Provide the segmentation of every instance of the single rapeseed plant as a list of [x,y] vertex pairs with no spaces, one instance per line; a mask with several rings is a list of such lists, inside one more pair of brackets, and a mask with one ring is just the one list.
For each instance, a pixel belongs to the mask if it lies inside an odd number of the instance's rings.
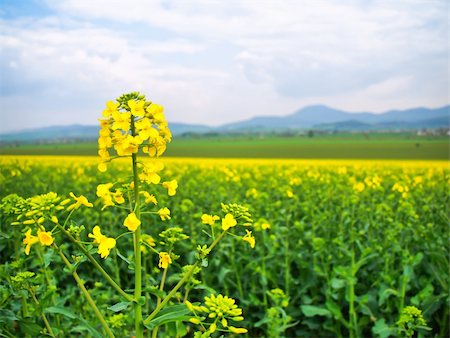
[[[52,192],[27,199],[18,197],[14,209],[17,219],[13,224],[24,226],[24,251],[27,256],[34,245],[52,248],[60,257],[75,280],[102,327],[106,336],[114,337],[114,331],[123,330],[129,317],[134,323],[134,337],[142,338],[146,330],[153,330],[152,336],[157,338],[159,322],[158,316],[164,308],[172,306],[176,298],[183,309],[178,316],[174,314],[171,320],[201,325],[196,337],[209,336],[216,332],[247,333],[246,329],[229,325],[229,321],[239,322],[243,320],[242,309],[237,306],[234,299],[220,295],[205,296],[205,306],[194,306],[188,300],[189,290],[202,282],[193,277],[208,266],[209,254],[226,235],[238,238],[254,248],[256,243],[250,228],[253,223],[248,208],[238,204],[221,204],[222,216],[214,214],[203,214],[200,222],[210,226],[211,243],[198,245],[195,251],[195,262],[181,267],[179,274],[172,274],[179,277],[178,283],[166,292],[168,271],[179,267],[177,251],[180,242],[185,242],[189,237],[180,226],[170,226],[171,210],[164,205],[152,210],[158,203],[157,197],[158,186],[170,197],[175,196],[179,187],[177,179],[162,180],[164,165],[155,159],[163,154],[172,138],[162,106],[147,100],[137,92],[120,96],[116,101],[108,101],[102,113],[98,140],[99,172],[106,172],[112,161],[118,158],[131,158],[132,180],[128,177],[98,184],[95,192],[102,211],[108,208],[119,208],[120,218],[115,234],[107,225],[86,226],[92,231],[83,237],[86,227],[71,220],[72,216],[84,208],[93,208],[95,204],[90,202],[86,196],[69,192],[70,198],[63,198]],[[105,317],[77,272],[77,266],[85,261],[89,261],[122,299],[113,309],[124,309],[131,305],[134,312]],[[134,273],[132,292],[121,288],[119,274],[113,278],[102,266],[92,254],[96,252],[102,260],[120,257],[127,262]],[[143,214],[153,215],[155,222],[159,220],[169,224],[166,229],[160,231],[157,240],[146,232],[155,231],[146,219],[142,219]],[[76,254],[68,255],[64,252],[69,249],[59,238],[59,234],[66,236],[77,248]],[[133,253],[126,258],[119,251],[126,243],[127,236],[132,237]],[[148,286],[143,290],[144,276],[160,280],[159,285]],[[144,273],[148,259],[153,260],[158,267]],[[150,307],[148,289],[156,293],[156,301]],[[43,315],[49,335],[55,336],[47,318]],[[246,227],[244,235],[234,234],[240,226]],[[150,157],[153,161],[137,161],[142,154]],[[185,295],[183,301],[179,296],[179,289],[185,286]],[[96,280],[93,285],[100,287],[104,284]],[[144,308],[151,311],[144,316]],[[79,167],[80,175],[85,171]],[[151,276],[154,272],[160,276]],[[145,254],[144,262],[141,254]]]

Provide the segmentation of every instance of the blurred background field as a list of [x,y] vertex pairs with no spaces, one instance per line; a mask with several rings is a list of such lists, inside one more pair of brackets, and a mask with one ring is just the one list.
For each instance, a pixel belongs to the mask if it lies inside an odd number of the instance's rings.
[[[358,134],[344,134],[300,136],[296,135],[285,136],[265,134],[247,135],[230,135],[183,137],[176,137],[168,148],[165,156],[169,157],[230,158],[301,158],[362,159],[445,160],[449,160],[450,148],[448,136],[444,135],[418,136],[414,133],[360,133]],[[0,155],[64,155],[97,156],[97,144],[90,142],[79,142],[73,141],[66,143],[34,144],[11,144],[0,147]]]
[[[179,185],[176,195],[169,198],[159,185],[150,185],[151,191],[157,196],[158,206],[148,204],[144,210],[155,211],[162,207],[169,207],[172,220],[162,221],[155,215],[147,214],[141,219],[144,233],[156,239],[156,250],[164,250],[158,233],[175,226],[181,228],[190,238],[176,244],[175,252],[180,256],[169,269],[167,286],[173,286],[179,279],[180,267],[194,261],[192,247],[208,241],[208,226],[201,222],[202,213],[218,213],[221,203],[243,203],[249,207],[255,223],[251,228],[257,244],[253,250],[241,237],[244,229],[234,229],[235,237],[221,242],[199,276],[204,282],[190,291],[189,299],[194,302],[211,293],[224,293],[236,299],[244,312],[245,321],[239,324],[249,330],[248,337],[370,337],[399,337],[397,321],[403,307],[414,305],[421,310],[433,337],[447,337],[449,332],[448,313],[449,285],[447,241],[448,237],[449,175],[448,161],[355,160],[209,159],[168,157],[161,159],[165,166],[161,176],[177,179]],[[24,270],[36,271],[37,297],[49,300],[50,293],[64,311],[82,312],[85,321],[98,323],[79,296],[70,278],[61,273],[62,263],[51,249],[42,253],[48,265],[44,268],[36,255],[25,256],[23,252],[23,225],[9,225],[15,220],[14,207],[22,204],[16,195],[26,197],[54,192],[64,199],[71,190],[76,194],[83,193],[95,206],[77,210],[71,225],[87,227],[81,236],[87,240],[87,234],[96,223],[110,236],[119,237],[125,230],[120,223],[128,211],[110,206],[102,211],[102,201],[96,197],[96,185],[122,178],[126,183],[131,174],[130,159],[121,159],[112,163],[105,174],[97,170],[98,157],[89,156],[5,156],[0,159],[1,208],[0,259],[5,263],[0,273],[14,275]],[[122,299],[103,283],[95,283],[102,278],[87,261],[78,266],[78,271],[109,320],[116,314],[108,308]],[[124,289],[132,287],[133,268],[129,263],[133,254],[129,242],[121,240],[104,263]],[[5,296],[3,315],[9,317],[19,308],[21,293],[9,295],[8,276],[0,281],[0,294]],[[77,316],[63,317],[57,314],[48,314],[51,324],[60,319],[65,332],[80,333],[87,329]],[[145,281],[159,280],[162,272],[156,268],[158,257],[151,251],[144,251]],[[186,321],[175,330],[169,325],[160,328],[161,337],[187,331],[191,337],[192,329]],[[132,334],[131,318],[125,316],[123,327],[114,329],[117,335],[126,336]],[[62,237],[58,240],[68,253],[77,254],[76,248]],[[155,296],[148,292],[146,306],[150,309],[155,305]],[[14,330],[10,320],[3,319],[0,328]],[[38,320],[33,328],[38,332],[43,323]],[[64,219],[63,210],[57,218]]]

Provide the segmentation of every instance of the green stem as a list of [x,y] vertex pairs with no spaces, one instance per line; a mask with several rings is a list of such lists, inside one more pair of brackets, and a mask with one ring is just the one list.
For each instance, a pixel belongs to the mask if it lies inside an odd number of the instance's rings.
[[[41,272],[42,270],[44,275],[48,286],[50,289],[52,286],[52,282],[50,277],[48,273],[48,269],[45,268],[45,262],[41,252],[42,248],[43,247],[37,247],[37,249],[36,251],[42,267]],[[52,293],[51,299],[53,304],[56,304],[56,294],[57,293],[53,292]],[[60,320],[58,315],[55,315],[55,319],[57,327],[61,326],[60,325]]]
[[191,276],[198,265],[200,263],[196,262],[188,272],[176,285],[170,292],[161,302],[159,305],[157,305],[153,312],[143,321],[144,324],[148,324],[160,311],[175,294],[181,287]]
[[114,256],[113,254],[114,259],[114,263],[115,267],[114,271],[115,273],[115,278],[117,281],[117,285],[120,287],[121,282],[120,277],[120,270],[119,263],[117,257],[117,250],[114,250]]
[[[135,269],[135,291],[134,296],[136,301],[135,308],[135,338],[143,338],[143,328],[142,306],[140,300],[142,293],[142,278],[141,255],[141,227],[139,226],[135,231],[133,235],[134,245]],[[134,190],[134,197],[135,201],[134,210],[136,217],[140,220],[139,186],[138,176],[137,159],[137,154],[133,152],[132,157],[133,176]],[[135,135],[135,131],[134,118],[131,118],[131,132],[134,137]]]
[[65,264],[72,274],[82,292],[101,324],[108,337],[113,338],[115,337],[108,325],[106,321],[96,305],[95,301],[94,301],[85,287],[83,282],[79,276],[76,271],[66,257],[62,252],[59,247],[58,248],[55,243],[53,246],[55,248]]
[[235,247],[234,240],[231,244],[231,253],[232,265],[235,275],[236,280],[236,284],[239,294],[239,295],[242,300],[244,296],[243,293],[243,289],[241,279],[241,274],[239,270],[240,270],[237,264],[236,263]]
[[354,337],[358,336],[357,333],[357,316],[355,310],[354,304],[355,302],[355,293],[354,289],[355,279],[355,256],[353,248],[352,247],[351,266],[351,279],[349,285],[349,311],[350,333],[350,337]]
[[59,229],[82,251],[89,260],[96,268],[114,289],[120,293],[124,298],[130,302],[134,300],[132,296],[128,294],[124,291],[122,289],[110,276],[95,259],[86,249],[83,245],[72,236],[64,227],[57,223]]
[[405,273],[405,267],[401,278],[400,296],[399,303],[399,313],[401,314],[402,311],[404,307],[404,302],[406,294],[406,288],[408,284],[408,278],[406,274]]
[[[162,291],[163,291],[166,278],[168,269],[167,267],[166,269],[164,269],[163,275],[161,280],[159,290]],[[152,334],[152,338],[156,338],[157,337],[158,327],[157,325],[153,330]],[[159,306],[161,302],[161,299],[158,295],[157,300],[157,305],[155,306]]]
[[[188,272],[176,285],[170,292],[154,310],[143,322],[144,324],[148,324],[161,310],[169,301],[176,293],[181,287],[191,276],[200,263],[196,262]],[[220,236],[217,237],[213,242],[208,249],[209,249],[210,252],[224,236],[225,235],[227,231],[223,231]]]
[[287,239],[285,240],[284,253],[284,270],[285,288],[285,292],[288,296],[290,293],[290,265],[289,258],[291,254],[289,251],[289,240]]
[[[50,336],[55,337],[55,335],[44,313],[42,313],[41,316],[44,322],[48,332]],[[33,291],[31,288],[28,288],[28,290],[31,295],[34,302],[39,306],[40,306],[40,304]]]

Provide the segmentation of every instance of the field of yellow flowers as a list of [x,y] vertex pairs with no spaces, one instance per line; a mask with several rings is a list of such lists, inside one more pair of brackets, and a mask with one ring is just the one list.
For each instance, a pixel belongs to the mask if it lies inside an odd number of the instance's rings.
[[449,336],[448,204],[449,171],[447,162],[375,162],[207,160],[191,159],[165,160],[160,159],[172,137],[162,107],[134,91],[108,102],[99,121],[98,155],[100,159],[69,157],[5,157],[1,159],[0,246],[0,327],[2,337],[186,337],[202,338],[241,334],[256,337],[310,337],[423,336],[427,331],[436,336]]
[[[142,192],[141,199],[147,210],[141,212],[139,226],[129,210],[133,172],[125,159],[116,161],[104,172],[98,171],[98,160],[91,157],[5,157],[0,160],[1,211],[0,256],[0,330],[3,337],[34,336],[107,336],[128,337],[136,335],[134,304],[141,301],[142,313],[151,313],[174,290],[164,309],[144,324],[143,334],[163,337],[190,336],[202,337],[241,333],[253,337],[321,337],[411,336],[415,333],[443,337],[449,334],[449,261],[448,242],[449,170],[447,162],[345,161],[174,159],[142,160],[148,171],[144,179],[152,181],[153,190]],[[142,277],[141,299],[133,299],[136,264],[133,257],[133,243],[125,240],[137,226],[141,227]],[[224,228],[227,235],[210,254],[205,243],[211,243]],[[88,291],[105,323],[105,327],[82,295]],[[102,266],[107,276],[93,265],[86,253]],[[239,223],[239,216],[246,214],[252,221]],[[85,291],[77,286],[76,273]],[[36,233],[35,224],[44,225]],[[118,287],[113,286],[106,278],[111,278]],[[183,277],[185,283],[175,290]],[[189,277],[186,271],[194,267]]]

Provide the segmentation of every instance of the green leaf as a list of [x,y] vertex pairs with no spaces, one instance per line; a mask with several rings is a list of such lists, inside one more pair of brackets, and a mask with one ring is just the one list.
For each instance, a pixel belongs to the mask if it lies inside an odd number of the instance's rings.
[[375,324],[372,328],[372,333],[376,336],[382,338],[386,338],[390,336],[395,334],[395,330],[394,330],[389,326],[385,323],[385,319],[378,319]]
[[66,308],[53,306],[53,307],[46,308],[44,311],[45,313],[60,314],[69,318],[73,319],[79,317],[67,309]]
[[49,250],[43,255],[44,259],[44,267],[47,268],[53,260],[54,256],[54,254],[53,250]]
[[308,317],[319,316],[324,316],[329,317],[331,316],[331,312],[325,308],[311,305],[302,305],[301,308],[302,312]]
[[23,318],[18,321],[18,325],[19,325],[21,331],[32,336],[38,336],[43,329],[42,327],[35,323],[35,319],[27,318]]
[[10,239],[11,237],[12,236],[2,231],[0,231],[0,236],[6,239]]
[[4,309],[0,309],[0,323],[6,323],[14,321],[18,319],[14,313],[10,310]]
[[336,278],[332,278],[331,281],[331,285],[333,289],[339,289],[345,287],[346,283],[346,281],[342,279]]
[[115,312],[119,312],[125,309],[129,306],[130,302],[119,302],[107,308],[107,309],[112,311]]
[[180,304],[178,305],[174,305],[168,306],[161,310],[156,317],[152,319],[148,324],[143,324],[149,329],[153,329],[153,328],[167,323],[177,321],[188,320],[192,317],[186,315],[190,312],[184,304]]
[[70,332],[75,332],[86,331],[90,332],[91,335],[96,338],[103,338],[103,336],[93,327],[86,320],[67,309],[66,308],[53,306],[45,309],[44,312],[47,313],[60,314],[71,319],[76,319],[82,323],[82,325],[78,325],[72,328]]
[[72,328],[71,328],[70,332],[79,332],[88,331],[93,337],[98,338],[103,338],[105,337],[101,334],[86,321],[85,320],[80,318],[83,324],[78,325]]
[[340,309],[338,305],[331,300],[327,300],[325,306],[326,304],[327,309],[332,313],[335,319],[340,319],[342,318],[342,314]]
[[378,305],[383,305],[388,298],[392,295],[396,296],[398,295],[398,291],[394,289],[389,288],[383,289],[381,288],[379,292],[379,296]]
[[116,249],[117,255],[117,256],[127,263],[129,266],[131,263],[131,262],[117,250]]

